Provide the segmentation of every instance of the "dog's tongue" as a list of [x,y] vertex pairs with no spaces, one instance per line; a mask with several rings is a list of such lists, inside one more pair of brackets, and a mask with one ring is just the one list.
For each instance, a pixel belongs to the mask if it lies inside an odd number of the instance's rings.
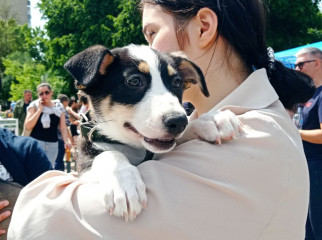
[[154,146],[154,147],[159,149],[161,150],[165,150],[171,148],[175,142],[175,140],[174,138],[160,139],[153,139],[145,137],[144,138],[145,142],[149,143],[149,144]]

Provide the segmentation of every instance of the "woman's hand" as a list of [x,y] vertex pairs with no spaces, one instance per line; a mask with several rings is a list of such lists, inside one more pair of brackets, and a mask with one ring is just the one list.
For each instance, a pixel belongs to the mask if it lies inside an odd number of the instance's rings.
[[73,142],[72,144],[68,142],[66,143],[65,141],[64,145],[66,150],[67,148],[71,149]]
[[39,103],[37,107],[30,107],[27,112],[26,117],[24,124],[25,128],[29,130],[32,130],[36,124],[43,110],[44,105],[44,102],[39,99]]
[[[11,212],[9,211],[3,211],[5,212],[1,212],[0,215],[0,222],[5,219],[11,216]],[[1,210],[7,206],[9,205],[9,201],[5,200],[1,201],[0,202],[0,210]],[[0,235],[5,234],[7,230],[8,229],[0,229]]]
[[44,101],[40,100],[39,99],[39,103],[38,108],[41,113],[43,110],[44,105]]

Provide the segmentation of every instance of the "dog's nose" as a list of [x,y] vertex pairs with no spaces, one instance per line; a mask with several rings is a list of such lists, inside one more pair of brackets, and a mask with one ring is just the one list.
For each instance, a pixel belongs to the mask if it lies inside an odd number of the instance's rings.
[[186,115],[181,113],[177,113],[173,114],[169,114],[163,117],[163,123],[167,129],[168,132],[176,135],[182,133],[185,129],[186,125],[188,124],[188,120]]

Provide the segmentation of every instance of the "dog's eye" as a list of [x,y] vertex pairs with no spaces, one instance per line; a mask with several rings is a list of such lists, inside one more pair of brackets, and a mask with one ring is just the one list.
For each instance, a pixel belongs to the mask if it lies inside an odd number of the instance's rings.
[[172,86],[177,88],[181,86],[182,80],[179,76],[177,76],[173,78],[172,82]]
[[126,79],[125,82],[128,86],[134,87],[138,87],[142,86],[142,81],[140,77],[138,76],[133,76],[131,77]]

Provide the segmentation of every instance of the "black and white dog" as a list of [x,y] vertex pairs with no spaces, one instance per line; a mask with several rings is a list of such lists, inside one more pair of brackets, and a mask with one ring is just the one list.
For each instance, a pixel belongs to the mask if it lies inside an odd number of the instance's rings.
[[[174,53],[170,54],[162,53],[145,46],[130,45],[126,47],[109,50],[102,46],[97,45],[89,48],[74,56],[66,63],[65,67],[75,79],[77,88],[82,90],[89,96],[91,104],[91,112],[85,116],[81,125],[82,136],[79,141],[79,154],[78,171],[82,173],[82,178],[104,184],[107,191],[106,204],[110,214],[128,219],[134,219],[146,205],[147,201],[145,186],[135,165],[150,157],[146,150],[155,153],[162,153],[170,151],[175,147],[178,138],[181,142],[200,137],[208,141],[214,142],[223,138],[230,138],[240,132],[239,120],[230,112],[223,115],[209,116],[202,122],[198,121],[194,124],[188,124],[188,119],[182,105],[182,92],[193,84],[197,84],[205,96],[209,96],[204,77],[199,67],[189,60],[182,53]],[[189,129],[185,131],[187,124]]]

